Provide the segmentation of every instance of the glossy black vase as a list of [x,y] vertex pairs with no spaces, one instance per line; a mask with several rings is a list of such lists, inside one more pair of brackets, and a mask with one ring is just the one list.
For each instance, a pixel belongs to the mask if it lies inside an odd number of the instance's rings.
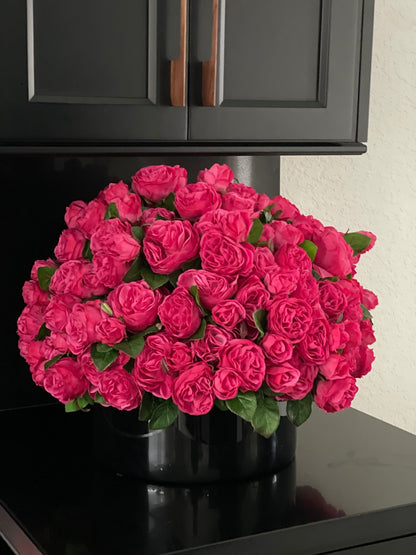
[[229,412],[223,412],[215,408],[206,416],[192,416],[181,413],[174,424],[163,430],[149,431],[147,424],[137,421],[137,411],[125,412],[103,407],[94,407],[94,448],[97,461],[103,467],[118,474],[137,477],[153,483],[170,484],[182,484],[205,483],[259,478],[278,472],[289,464],[294,458],[296,445],[296,428],[283,416],[278,429],[268,440],[254,432],[250,424]]

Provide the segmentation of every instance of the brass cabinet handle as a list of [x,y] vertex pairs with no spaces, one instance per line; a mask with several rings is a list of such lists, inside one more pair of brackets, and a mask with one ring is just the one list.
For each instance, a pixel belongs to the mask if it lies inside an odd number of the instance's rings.
[[180,40],[179,57],[175,60],[171,60],[170,64],[171,78],[171,102],[172,106],[185,106],[186,100],[186,77],[187,55],[187,0],[180,0],[180,8],[181,12],[180,17]]
[[202,106],[216,106],[216,93],[217,71],[217,60],[218,38],[218,14],[219,0],[212,0],[212,26],[211,49],[211,56],[209,60],[202,62]]

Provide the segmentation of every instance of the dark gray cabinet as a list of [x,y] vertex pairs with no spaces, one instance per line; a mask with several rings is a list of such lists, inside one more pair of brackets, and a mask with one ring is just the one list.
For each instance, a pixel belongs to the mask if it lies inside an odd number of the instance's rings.
[[[82,145],[108,146],[128,151],[129,147],[153,147],[224,150],[236,145],[254,152],[266,147],[277,150],[284,145],[300,151],[312,148],[317,151],[351,149],[366,150],[359,142],[366,140],[369,88],[373,0],[189,0],[185,11],[180,0],[75,0],[3,0],[0,7],[0,18],[8,23],[0,38],[0,61],[3,79],[0,85],[0,141],[3,146],[41,145],[45,146]],[[184,106],[171,106],[171,61],[179,57],[180,17],[184,17],[186,66]],[[208,106],[203,95],[203,65],[211,58],[211,79],[215,79],[215,100]],[[218,18],[212,12],[218,2]]]

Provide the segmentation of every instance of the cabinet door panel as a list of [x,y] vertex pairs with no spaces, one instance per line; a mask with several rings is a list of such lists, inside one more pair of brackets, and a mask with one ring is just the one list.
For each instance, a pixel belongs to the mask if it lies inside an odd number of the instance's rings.
[[[220,0],[220,19],[218,60],[217,107],[201,107],[196,84],[192,90],[192,106],[190,110],[190,137],[195,140],[214,140],[220,138],[231,141],[354,141],[356,136],[357,102],[362,10],[362,0],[255,0]],[[193,58],[192,63],[192,74],[197,81],[200,61]],[[198,42],[198,31],[191,34],[191,40]]]
[[[168,0],[71,0],[27,0],[26,4],[9,0],[0,10],[7,14],[9,25],[0,43],[0,54],[3,73],[6,77],[0,87],[0,139],[20,141],[36,140],[54,142],[172,140],[186,139],[186,109],[170,107],[170,69],[165,38],[169,31]],[[178,9],[178,1],[172,3]]]

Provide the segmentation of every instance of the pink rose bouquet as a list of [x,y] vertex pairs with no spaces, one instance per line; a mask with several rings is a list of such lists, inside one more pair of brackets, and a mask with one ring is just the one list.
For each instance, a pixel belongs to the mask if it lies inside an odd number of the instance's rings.
[[140,419],[148,422],[151,429],[164,428],[174,422],[180,411],[193,415],[205,415],[214,408],[232,412],[249,421],[257,432],[268,438],[279,426],[279,401],[287,401],[287,417],[298,426],[310,416],[312,402],[328,413],[348,408],[358,389],[357,381],[370,371],[374,356],[370,346],[375,341],[370,311],[378,304],[375,294],[363,288],[355,278],[358,259],[375,244],[375,236],[369,232],[342,233],[301,212],[283,196],[270,197],[236,181],[230,167],[216,164],[198,173],[197,183],[188,183],[185,168],[154,165],[137,171],[130,186],[122,182],[110,184],[91,202],[75,201],[65,210],[66,228],[58,239],[53,258],[36,261],[22,292],[26,304],[18,321],[19,349],[30,367],[33,380],[61,402],[68,412],[86,409],[95,403],[128,411],[138,409]]

